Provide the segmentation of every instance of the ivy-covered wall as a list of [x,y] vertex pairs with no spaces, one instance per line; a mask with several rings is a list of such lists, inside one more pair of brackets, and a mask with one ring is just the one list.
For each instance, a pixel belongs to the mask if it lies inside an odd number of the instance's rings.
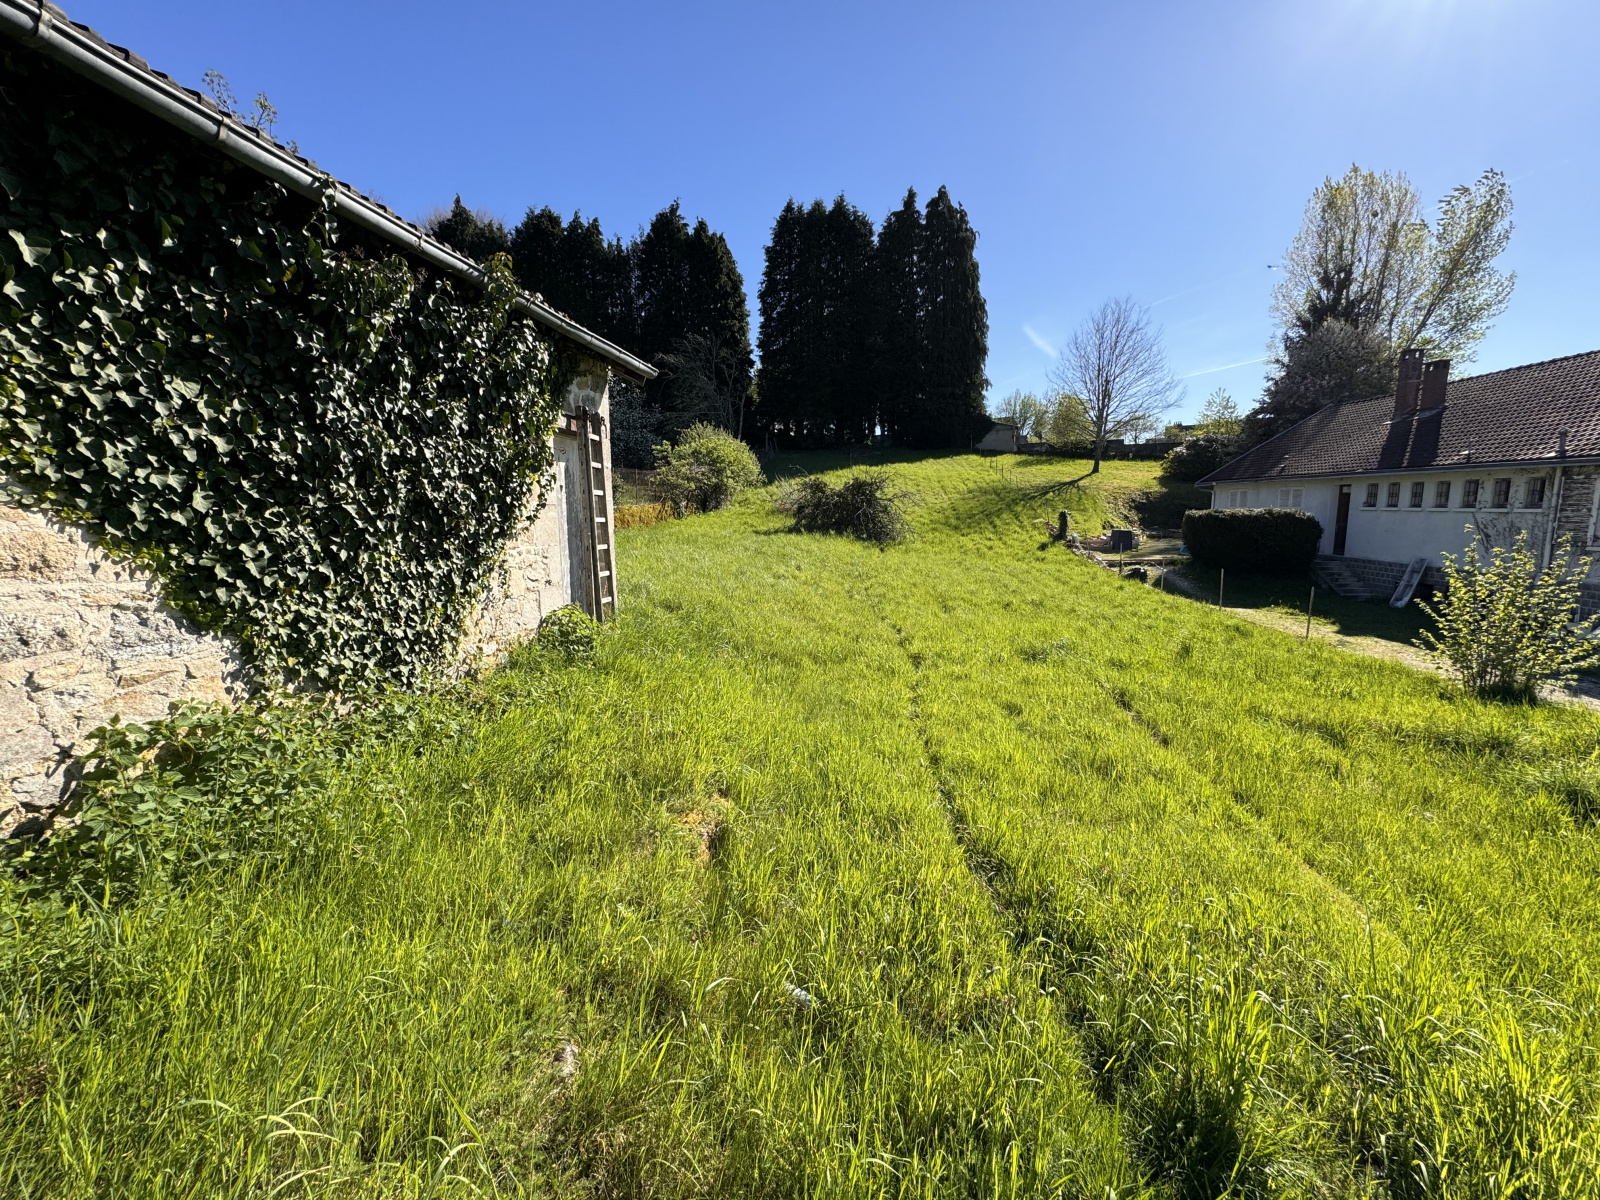
[[379,680],[409,685],[456,667],[483,618],[484,604],[509,593],[508,552],[531,537],[559,465],[551,434],[569,387],[584,369],[588,397],[604,399],[604,371],[584,364],[517,311],[508,261],[490,262],[486,290],[445,278],[334,218],[330,204],[307,201],[24,48],[0,45],[0,502],[90,544],[105,561],[149,583],[164,610],[227,650],[247,683],[340,689]]
[[449,663],[460,628],[553,461],[548,439],[572,368],[529,320],[516,313],[509,263],[492,262],[485,292],[433,275],[339,225],[330,214],[24,50],[0,49],[0,217],[4,304],[0,311],[0,457],[10,501],[83,523],[103,545],[151,569],[172,602],[200,627],[237,639],[252,670],[269,681],[335,687],[381,677],[408,684]]

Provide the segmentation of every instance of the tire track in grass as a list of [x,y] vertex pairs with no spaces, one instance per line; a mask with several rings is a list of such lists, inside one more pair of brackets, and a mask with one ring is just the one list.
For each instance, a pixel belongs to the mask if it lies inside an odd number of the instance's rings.
[[[1244,1096],[1267,1092],[1261,1060],[1269,1044],[1268,1028],[1280,1015],[1248,977],[1247,964],[1237,962],[1220,976],[1202,960],[1192,942],[1181,955],[1164,957],[1157,938],[1131,965],[1118,962],[1119,940],[1132,933],[1136,941],[1151,932],[1059,928],[1027,893],[1038,886],[1018,877],[1002,853],[984,839],[963,808],[923,708],[927,660],[903,625],[884,616],[912,668],[911,715],[939,800],[969,868],[1009,927],[1019,956],[1037,964],[1055,997],[1053,1010],[1083,1038],[1084,1059],[1100,1101],[1136,1122],[1128,1141],[1150,1184],[1169,1187],[1178,1197],[1266,1193],[1269,1179],[1284,1172],[1342,1175],[1316,1130],[1303,1148],[1285,1140],[1285,1130],[1262,1127]],[[1151,739],[1160,755],[1188,769],[1159,724],[1142,714],[1125,687],[1097,678],[1092,681],[1127,719]],[[1278,849],[1281,841],[1253,815],[1230,804],[1231,821]],[[1336,895],[1349,898],[1295,854],[1286,857]],[[1177,1036],[1160,1018],[1184,1010]],[[1155,992],[1156,1020],[1138,1010]],[[1290,1122],[1306,1125],[1304,1113]]]

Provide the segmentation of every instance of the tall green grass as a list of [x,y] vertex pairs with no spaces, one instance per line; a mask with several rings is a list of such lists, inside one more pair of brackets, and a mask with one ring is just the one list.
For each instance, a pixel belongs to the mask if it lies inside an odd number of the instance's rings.
[[1596,1179],[1595,842],[1590,826],[1539,781],[1581,765],[1600,743],[1586,711],[1490,706],[1451,694],[1437,678],[1298,641],[1108,574],[1045,543],[1042,519],[1068,507],[1082,524],[1106,519],[1147,476],[1128,463],[1081,481],[1082,464],[957,456],[896,464],[917,536],[889,550],[788,531],[760,493],[730,511],[622,533],[623,610],[591,666],[524,656],[489,684],[500,698],[448,739],[373,749],[326,796],[325,835],[287,866],[240,868],[12,936],[0,1050],[0,1192],[17,1195],[1288,1196],[1587,1196]]

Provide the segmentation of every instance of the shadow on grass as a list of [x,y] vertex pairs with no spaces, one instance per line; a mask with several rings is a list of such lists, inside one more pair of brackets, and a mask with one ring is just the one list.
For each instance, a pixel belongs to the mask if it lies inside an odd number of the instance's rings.
[[[1422,630],[1434,628],[1431,619],[1414,601],[1401,610],[1391,608],[1385,600],[1365,601],[1346,599],[1321,586],[1316,589],[1312,614],[1322,630],[1331,625],[1336,633],[1344,637],[1374,638],[1411,647]],[[1229,608],[1270,610],[1287,615],[1304,616],[1314,581],[1308,576],[1292,578],[1262,576],[1230,571],[1226,577],[1223,602]],[[1191,562],[1173,570],[1194,585],[1200,592],[1214,599],[1218,594],[1219,572]]]
[[878,467],[925,462],[966,455],[971,451],[953,450],[923,451],[857,446],[832,449],[779,452],[763,460],[763,469],[768,479],[772,481],[859,467]]

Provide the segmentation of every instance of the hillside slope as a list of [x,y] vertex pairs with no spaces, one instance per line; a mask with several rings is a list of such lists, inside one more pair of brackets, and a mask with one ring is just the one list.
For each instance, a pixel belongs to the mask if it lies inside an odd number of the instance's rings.
[[1454,696],[1435,677],[1302,642],[1124,580],[1046,545],[1039,519],[1064,507],[1095,524],[1139,482],[1132,463],[1075,484],[1084,464],[957,456],[896,464],[917,535],[889,550],[788,530],[763,492],[724,512],[621,534],[624,609],[591,668],[533,661],[502,675],[502,710],[459,738],[372,757],[328,801],[339,836],[289,869],[226,876],[100,922],[94,971],[63,988],[42,968],[7,1023],[14,1110],[0,1126],[0,1191],[32,1195],[155,1194],[817,1196],[1582,1196],[1598,1174],[1594,952],[1600,947],[1599,844],[1579,815],[1600,727],[1582,710],[1496,707]]

